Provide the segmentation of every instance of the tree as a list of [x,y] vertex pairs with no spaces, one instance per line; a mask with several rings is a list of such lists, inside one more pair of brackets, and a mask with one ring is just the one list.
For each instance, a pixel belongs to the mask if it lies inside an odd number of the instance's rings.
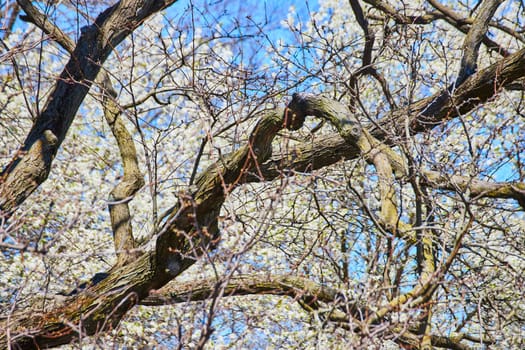
[[4,6],[0,108],[4,168],[0,180],[2,279],[1,348],[40,348],[85,341],[100,347],[127,342],[201,348],[205,346],[301,348],[311,347],[370,348],[523,348],[525,331],[524,254],[525,174],[522,169],[525,145],[524,90],[525,86],[524,5],[520,1],[440,2],[326,1],[297,8],[285,4],[249,2],[229,3],[121,0],[112,5],[96,1],[75,5],[59,2],[16,1]]

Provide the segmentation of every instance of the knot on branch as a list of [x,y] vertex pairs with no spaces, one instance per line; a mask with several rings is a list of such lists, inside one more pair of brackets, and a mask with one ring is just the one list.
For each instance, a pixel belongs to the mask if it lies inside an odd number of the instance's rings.
[[42,142],[42,147],[43,151],[45,151],[49,152],[54,156],[56,153],[58,146],[58,139],[54,133],[52,131],[48,130],[44,130],[42,135],[40,139],[40,142]]
[[313,97],[313,95],[307,94],[294,93],[290,102],[285,110],[284,119],[284,125],[287,129],[294,130],[298,130],[303,126],[304,122],[309,110],[307,97]]
[[355,145],[357,144],[357,142],[361,136],[363,131],[362,127],[357,123],[353,122],[349,122],[347,123],[342,123],[342,126],[340,131],[339,132],[341,136],[347,143]]
[[78,294],[84,290],[101,282],[109,276],[109,273],[103,272],[98,272],[88,281],[84,282],[80,284],[72,290],[68,292],[66,292],[62,291],[57,293],[57,295],[68,296],[73,296],[77,294]]

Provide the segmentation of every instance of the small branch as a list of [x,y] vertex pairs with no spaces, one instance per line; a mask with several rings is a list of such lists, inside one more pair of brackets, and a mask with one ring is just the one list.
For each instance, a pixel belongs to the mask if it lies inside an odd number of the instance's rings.
[[50,21],[49,17],[43,14],[33,5],[31,1],[25,0],[17,0],[18,3],[23,10],[26,14],[26,16],[21,16],[22,20],[32,23],[42,30],[43,32],[47,34],[63,48],[69,53],[72,54],[75,48],[75,43],[57,26]]
[[367,131],[363,129],[363,133],[357,142],[363,156],[367,161],[375,166],[377,172],[381,202],[380,220],[384,229],[396,236],[401,236],[407,238],[410,242],[415,243],[415,238],[414,231],[411,225],[400,221],[397,206],[397,202],[394,185],[395,182],[394,173],[404,176],[408,175],[403,159],[387,146],[383,144],[376,139]]
[[[397,24],[410,25],[424,25],[429,24],[435,21],[444,17],[444,15],[438,11],[424,12],[418,15],[409,15],[401,14],[396,11],[391,6],[384,3],[378,1],[368,0],[363,0],[370,4],[377,3],[381,3],[381,6],[373,6],[376,8],[381,10],[385,15],[385,16],[370,14],[367,16],[371,19],[384,22],[389,18],[392,18]],[[393,15],[390,11],[394,11],[395,17]]]
[[490,20],[494,15],[498,7],[504,0],[484,0],[481,6],[478,14],[470,28],[465,38],[463,45],[463,56],[461,62],[460,68],[455,86],[459,86],[464,80],[477,71],[477,63],[480,45],[488,30]]
[[476,198],[499,198],[503,199],[510,198],[517,200],[521,207],[525,210],[525,183],[511,182],[493,182],[477,180],[467,177],[455,175],[449,175],[434,171],[424,171],[422,173],[422,185],[438,189],[449,190],[461,193],[470,192],[470,196]]
[[357,21],[359,25],[363,31],[365,36],[365,47],[363,51],[363,56],[362,58],[363,66],[369,66],[372,62],[372,51],[375,38],[374,33],[370,31],[367,18],[366,18],[360,5],[358,0],[349,0],[351,6]]
[[[395,23],[411,24],[416,22],[415,18],[411,21],[392,6],[388,3],[384,2],[380,0],[365,0],[363,1],[384,13],[388,16],[393,18],[397,22]],[[430,18],[426,18],[424,22],[425,24],[430,22],[434,20],[436,16],[431,16]]]
[[[439,11],[444,15],[443,19],[455,27],[462,32],[468,35],[470,29],[462,17],[451,9],[435,0],[427,0],[435,9]],[[492,40],[483,33],[481,37],[481,41],[489,50],[494,51],[500,54],[504,57],[508,57],[511,53],[497,43]]]
[[[365,305],[356,301],[346,299],[340,291],[317,283],[303,277],[282,275],[278,276],[244,275],[230,278],[224,285],[223,297],[232,297],[252,295],[264,295],[287,296],[298,302],[306,312],[318,312],[321,308],[329,310],[321,314],[336,326],[360,332],[358,327],[349,328],[351,324],[358,325],[362,316],[371,314],[371,310]],[[149,296],[142,300],[139,304],[147,306],[159,306],[208,300],[213,297],[218,281],[214,279],[201,279],[180,284],[172,283],[157,291],[151,291]],[[462,336],[448,337],[429,335],[430,345],[457,350],[471,349],[459,341],[466,338]],[[384,330],[398,335],[397,342],[412,344],[420,344],[420,338],[412,327],[398,326]],[[324,306],[332,303],[332,308]],[[353,318],[352,324],[348,321]]]
[[365,41],[362,58],[362,66],[355,73],[351,75],[349,84],[351,91],[350,91],[352,100],[350,101],[350,105],[353,111],[355,107],[355,101],[358,97],[358,80],[361,75],[369,74],[379,82],[390,106],[393,110],[397,107],[388,87],[387,83],[383,76],[376,70],[372,63],[372,53],[375,40],[375,36],[369,27],[368,21],[362,10],[361,6],[357,0],[349,0],[353,11],[357,21],[364,33]]
[[117,255],[117,267],[124,265],[132,260],[137,258],[139,253],[135,251],[136,245],[133,234],[130,212],[129,207],[129,202],[136,193],[144,184],[144,180],[139,168],[136,150],[133,139],[126,127],[121,117],[122,112],[115,100],[117,94],[113,88],[109,76],[103,70],[96,81],[100,81],[103,94],[102,103],[105,118],[117,142],[123,167],[123,175],[121,180],[110,193],[108,209],[109,208],[114,241],[115,251]]
[[[473,24],[474,20],[470,18],[463,18],[456,13],[451,9],[434,0],[429,0],[432,6],[439,11],[424,12],[420,15],[405,15],[389,4],[379,0],[364,0],[365,2],[384,13],[388,17],[393,18],[396,23],[407,25],[423,25],[431,23],[437,20],[442,19],[446,21],[465,34],[469,32],[470,28],[469,26]],[[505,57],[509,56],[511,53],[485,35],[481,36],[481,42],[486,45],[488,49],[496,52]],[[509,28],[503,26],[495,22],[490,22],[490,26],[494,27],[505,32],[510,35],[523,42],[524,38],[521,34]],[[384,20],[383,18],[372,15],[369,17],[380,20]]]
[[4,31],[4,35],[2,36],[2,40],[6,40],[11,33],[20,9],[15,0],[11,3],[7,2],[3,9],[5,15],[3,19],[4,20],[0,20],[0,31]]

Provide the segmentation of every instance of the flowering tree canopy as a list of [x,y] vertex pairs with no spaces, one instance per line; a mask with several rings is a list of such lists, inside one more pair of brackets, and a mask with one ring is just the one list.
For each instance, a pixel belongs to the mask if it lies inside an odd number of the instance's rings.
[[446,1],[321,0],[312,3],[239,1],[90,1],[78,2],[5,1],[0,26],[0,155],[3,167],[0,177],[0,348],[35,349],[71,344],[79,347],[146,346],[174,348],[291,348],[420,349],[523,348],[525,344],[525,170],[525,6],[518,0]]

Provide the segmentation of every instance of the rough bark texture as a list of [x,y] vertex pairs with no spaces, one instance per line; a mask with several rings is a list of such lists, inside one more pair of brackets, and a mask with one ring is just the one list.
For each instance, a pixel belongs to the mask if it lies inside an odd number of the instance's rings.
[[108,277],[87,292],[79,294],[71,298],[65,305],[46,314],[23,313],[3,322],[0,327],[2,331],[0,338],[0,349],[6,349],[8,344],[15,349],[37,349],[56,346],[69,343],[85,335],[94,334],[103,330],[109,330],[116,326],[124,314],[140,300],[146,297],[151,289],[159,288],[162,281],[155,276],[156,262],[154,254],[145,254],[132,264],[116,270]]

